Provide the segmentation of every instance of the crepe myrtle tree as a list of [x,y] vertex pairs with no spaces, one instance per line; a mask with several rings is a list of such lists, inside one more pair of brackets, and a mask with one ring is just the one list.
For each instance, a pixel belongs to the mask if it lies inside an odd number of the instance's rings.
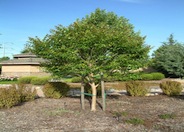
[[123,17],[119,17],[112,12],[106,12],[105,10],[97,9],[94,12],[79,20],[78,19],[70,25],[66,27],[59,25],[42,39],[37,37],[28,39],[33,48],[35,53],[39,56],[47,60],[47,62],[42,66],[45,66],[47,70],[55,75],[61,76],[66,75],[74,75],[79,76],[85,79],[85,82],[88,82],[92,89],[92,100],[91,111],[96,111],[96,97],[97,91],[96,89],[99,84],[100,83],[96,81],[96,77],[102,73],[111,74],[115,72],[123,72],[121,71],[136,69],[143,66],[146,59],[148,59],[148,54],[150,47],[144,43],[145,37],[140,36],[140,32],[135,32],[133,26]]

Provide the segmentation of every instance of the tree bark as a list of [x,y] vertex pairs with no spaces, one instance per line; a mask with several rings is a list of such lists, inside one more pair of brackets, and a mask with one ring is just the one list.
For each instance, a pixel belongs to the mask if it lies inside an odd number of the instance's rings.
[[96,91],[97,87],[94,82],[90,84],[92,89],[92,98],[91,111],[96,111],[96,99],[97,89]]

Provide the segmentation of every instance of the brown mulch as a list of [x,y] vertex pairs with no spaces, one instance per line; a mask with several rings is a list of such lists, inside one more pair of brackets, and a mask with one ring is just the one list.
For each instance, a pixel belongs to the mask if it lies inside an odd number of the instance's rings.
[[[174,97],[169,97],[162,95],[155,96],[149,97],[130,97],[125,95],[113,97],[108,97],[106,101],[106,110],[107,111],[103,112],[100,106],[101,102],[101,98],[98,98],[97,111],[95,112],[90,112],[90,100],[88,99],[85,100],[85,110],[81,110],[80,102],[80,98],[72,98],[68,97],[60,99],[50,99],[42,98],[29,102],[23,104],[9,109],[0,109],[0,132],[75,132],[73,131],[80,132],[141,132],[146,131],[153,132],[157,131],[170,132],[184,132],[184,96]],[[141,119],[144,123],[135,125],[127,122],[127,120],[134,119]],[[159,115],[165,115],[170,114],[174,115],[173,118],[163,119],[160,118]]]

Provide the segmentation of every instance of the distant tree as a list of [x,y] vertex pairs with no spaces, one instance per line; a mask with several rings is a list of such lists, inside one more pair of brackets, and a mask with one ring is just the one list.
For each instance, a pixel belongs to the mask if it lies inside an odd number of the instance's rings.
[[162,72],[168,77],[184,77],[184,45],[180,43],[179,43],[175,40],[174,39],[173,35],[171,34],[168,39],[168,41],[162,43],[164,44],[158,48],[154,53],[153,55],[154,59],[154,66],[157,70]]
[[47,60],[44,66],[48,69],[47,70],[55,75],[61,76],[64,75],[74,75],[79,76],[85,79],[90,85],[92,89],[92,104],[91,111],[96,111],[96,99],[97,91],[96,89],[99,84],[96,80],[102,72],[107,74],[111,74],[115,72],[121,72],[139,68],[143,66],[148,57],[148,53],[151,48],[144,43],[145,37],[140,36],[140,33],[134,31],[133,25],[129,24],[128,20],[123,17],[119,17],[112,12],[107,12],[104,10],[96,9],[96,11],[85,17],[80,20],[76,20],[76,21],[67,27],[60,26],[56,26],[56,29],[51,31],[51,34],[46,35],[44,39],[34,38],[30,38],[30,42],[32,45],[35,53],[39,56]]
[[26,45],[25,43],[24,49],[20,52],[23,53],[31,53],[32,52],[32,48],[30,44],[28,42]]
[[7,60],[11,59],[10,58],[6,56],[1,58],[0,57],[0,62]]
[[[8,57],[2,57],[1,59],[0,57],[0,62],[5,61],[11,59]],[[0,65],[0,73],[2,70],[2,65]]]

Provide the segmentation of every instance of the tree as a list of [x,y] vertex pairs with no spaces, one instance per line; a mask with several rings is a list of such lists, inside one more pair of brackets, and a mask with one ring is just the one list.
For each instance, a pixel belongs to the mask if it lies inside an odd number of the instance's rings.
[[32,45],[35,53],[39,56],[47,60],[48,61],[44,65],[47,69],[49,71],[55,75],[61,76],[62,75],[74,75],[79,76],[86,80],[90,85],[92,89],[92,104],[91,111],[96,111],[96,96],[97,92],[96,89],[99,84],[95,81],[100,75],[100,73],[112,74],[116,72],[121,72],[127,70],[136,69],[144,65],[144,61],[148,58],[148,54],[150,47],[144,44],[145,37],[140,36],[140,32],[134,32],[134,27],[123,17],[119,17],[112,12],[107,12],[104,10],[97,9],[92,13],[79,21],[79,19],[67,27],[57,26],[55,30],[51,30],[51,34],[46,35],[43,39],[37,38],[30,38],[30,42]]
[[0,57],[0,62],[5,61],[10,59],[10,58],[6,56],[1,58]]
[[163,42],[163,45],[157,49],[154,53],[154,66],[157,70],[162,72],[168,77],[183,77],[184,75],[184,59],[183,61],[184,55],[184,45],[180,43],[178,43],[175,39],[174,41],[174,36],[171,34],[169,37],[167,42]]
[[32,51],[32,47],[28,42],[26,45],[25,43],[24,49],[20,52],[23,53],[31,53]]
[[[0,57],[0,62],[5,61],[10,59],[10,58],[6,56],[1,58]],[[0,65],[0,73],[2,70],[2,65]]]

